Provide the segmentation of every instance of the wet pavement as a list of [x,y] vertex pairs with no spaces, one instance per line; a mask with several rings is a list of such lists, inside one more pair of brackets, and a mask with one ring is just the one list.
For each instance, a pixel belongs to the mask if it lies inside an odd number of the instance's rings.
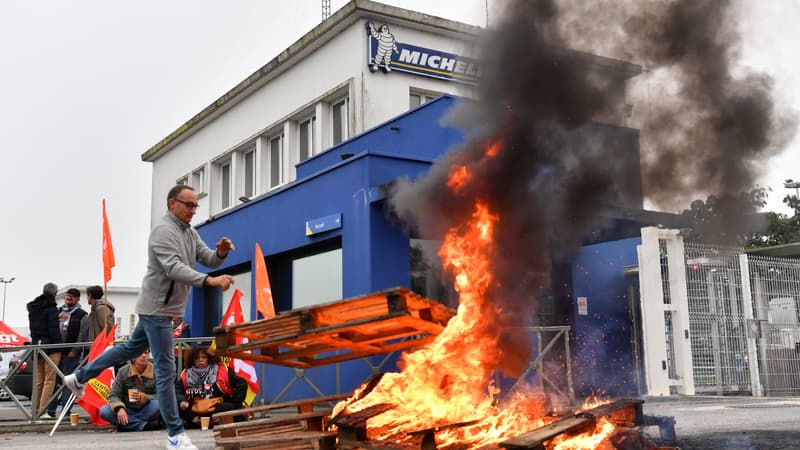
[[[674,417],[677,440],[675,446],[684,449],[715,449],[738,450],[765,449],[800,449],[800,398],[704,397],[689,397],[645,398],[644,415]],[[88,423],[88,416],[79,407],[72,410],[81,413],[81,423],[73,428],[66,419],[52,437],[48,436],[55,421],[29,422],[12,401],[0,402],[0,449],[46,449],[50,450],[71,449],[164,449],[166,442],[165,430],[133,433],[119,433],[109,427],[98,427]],[[214,448],[213,431],[188,430],[190,437],[201,450],[210,450]],[[655,438],[659,438],[659,428],[647,427],[645,431]]]

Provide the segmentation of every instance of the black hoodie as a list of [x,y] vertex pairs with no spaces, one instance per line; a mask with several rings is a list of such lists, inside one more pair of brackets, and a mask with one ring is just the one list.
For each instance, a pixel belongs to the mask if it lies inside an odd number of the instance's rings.
[[[56,304],[55,297],[47,294],[43,294],[27,304],[31,337],[31,344],[54,344],[63,343],[60,331],[58,318],[59,310]],[[47,355],[61,351],[61,349],[53,348],[46,351]]]

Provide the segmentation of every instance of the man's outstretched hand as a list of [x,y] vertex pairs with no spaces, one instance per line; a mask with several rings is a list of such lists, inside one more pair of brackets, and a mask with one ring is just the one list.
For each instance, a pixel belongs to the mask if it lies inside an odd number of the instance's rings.
[[235,250],[235,246],[229,238],[223,237],[220,241],[216,243],[217,255],[221,258],[226,258],[229,252]]
[[207,286],[217,287],[221,287],[223,291],[227,291],[230,286],[234,284],[234,278],[230,275],[225,274],[218,276],[213,277],[211,276],[207,276],[204,283]]

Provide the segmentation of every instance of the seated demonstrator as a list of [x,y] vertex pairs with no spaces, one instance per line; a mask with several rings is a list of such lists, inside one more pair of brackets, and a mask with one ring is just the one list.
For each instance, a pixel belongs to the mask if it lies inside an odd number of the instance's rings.
[[106,351],[94,361],[65,378],[64,384],[80,397],[83,393],[84,383],[112,365],[135,358],[149,347],[153,357],[160,410],[168,431],[167,449],[180,449],[197,450],[185,432],[179,413],[175,392],[175,381],[176,373],[172,319],[184,315],[190,287],[216,286],[226,290],[235,282],[231,275],[209,276],[194,269],[197,262],[207,267],[219,267],[234,246],[230,239],[223,237],[216,244],[216,251],[209,249],[191,225],[191,221],[197,209],[197,195],[191,187],[186,185],[175,185],[167,195],[168,213],[156,224],[149,236],[147,269],[135,310],[139,319],[130,339],[121,345],[116,345]]
[[156,390],[156,384],[154,367],[149,360],[149,352],[144,352],[118,371],[112,384],[108,399],[108,405],[103,406],[99,412],[101,417],[122,431],[133,431],[152,430],[161,428],[160,413]]

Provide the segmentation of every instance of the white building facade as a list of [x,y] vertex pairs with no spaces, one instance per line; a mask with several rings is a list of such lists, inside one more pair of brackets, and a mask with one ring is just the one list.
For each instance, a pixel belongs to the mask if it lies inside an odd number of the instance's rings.
[[200,223],[240,203],[242,197],[251,198],[281,187],[295,179],[295,165],[334,146],[343,141],[443,93],[472,98],[479,67],[470,57],[472,50],[469,43],[481,28],[364,0],[357,0],[349,3],[238,85],[143,154],[142,159],[153,163],[151,221],[158,220],[166,209],[166,193],[176,183],[189,183],[198,193],[200,206],[194,220]]

